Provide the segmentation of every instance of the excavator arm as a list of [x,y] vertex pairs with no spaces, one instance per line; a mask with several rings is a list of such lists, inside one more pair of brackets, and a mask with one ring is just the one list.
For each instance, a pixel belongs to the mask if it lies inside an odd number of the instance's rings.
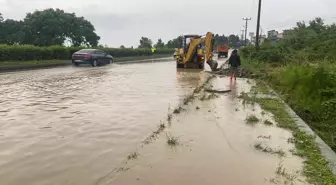
[[208,32],[205,37],[199,38],[191,39],[188,50],[183,60],[183,63],[188,63],[186,62],[191,61],[191,59],[196,51],[198,45],[199,45],[202,43],[204,43],[206,48],[205,55],[206,62],[210,67],[212,71],[216,70],[218,65],[216,61],[213,60],[213,53],[212,55],[214,41],[213,40],[213,33],[209,32]]
[[189,47],[186,54],[184,60],[183,58],[183,63],[186,63],[191,60],[192,57],[196,51],[197,46],[202,43],[202,38],[198,38],[196,39],[191,39],[189,46]]
[[[212,55],[214,42],[213,36],[214,37],[213,33],[209,32],[207,33],[205,38],[203,38],[205,43],[206,49],[206,64],[207,62],[210,66],[213,71],[213,62],[214,64],[213,57],[213,53]],[[215,67],[217,68],[217,64]]]

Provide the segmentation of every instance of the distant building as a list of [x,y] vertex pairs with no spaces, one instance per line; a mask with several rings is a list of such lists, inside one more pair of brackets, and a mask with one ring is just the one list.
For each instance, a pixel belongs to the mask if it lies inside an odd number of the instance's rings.
[[270,40],[276,39],[278,35],[278,31],[274,30],[270,30],[269,32],[268,30],[267,38],[272,39]]

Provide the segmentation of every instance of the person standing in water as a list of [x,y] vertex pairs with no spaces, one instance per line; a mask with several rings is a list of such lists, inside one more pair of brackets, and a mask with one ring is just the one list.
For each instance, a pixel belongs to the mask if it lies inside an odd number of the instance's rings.
[[229,63],[231,74],[230,79],[231,81],[234,75],[235,81],[236,79],[237,74],[238,70],[239,66],[240,68],[241,62],[239,54],[238,56],[238,51],[236,48],[232,53],[229,59]]

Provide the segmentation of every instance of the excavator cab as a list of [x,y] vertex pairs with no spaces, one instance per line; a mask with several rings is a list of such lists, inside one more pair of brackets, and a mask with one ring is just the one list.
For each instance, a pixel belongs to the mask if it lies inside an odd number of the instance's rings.
[[205,62],[209,64],[212,70],[217,67],[217,62],[212,60],[213,54],[212,55],[214,40],[212,32],[208,32],[205,36],[197,35],[189,34],[191,35],[184,35],[183,38],[182,42],[182,46],[183,47],[178,50],[176,58],[176,62],[177,68],[183,68],[200,69],[204,69],[204,64]]
[[183,36],[182,45],[183,50],[184,48],[184,53],[187,53],[189,47],[192,39],[202,38],[201,37],[200,35],[185,35]]

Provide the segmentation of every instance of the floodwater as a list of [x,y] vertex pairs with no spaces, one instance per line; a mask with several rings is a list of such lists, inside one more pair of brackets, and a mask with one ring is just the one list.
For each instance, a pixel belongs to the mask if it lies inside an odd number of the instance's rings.
[[[293,144],[288,143],[288,139],[292,137],[292,133],[274,126],[265,126],[262,121],[269,120],[276,124],[270,113],[261,114],[262,110],[258,105],[244,105],[236,97],[242,92],[249,92],[250,87],[246,79],[238,79],[236,83],[229,83],[229,78],[217,78],[213,80],[213,89],[232,89],[231,93],[220,95],[216,98],[204,101],[197,99],[185,107],[185,111],[180,114],[175,115],[172,122],[159,137],[155,142],[137,150],[138,158],[130,161],[120,167],[121,171],[110,174],[103,179],[101,184],[123,184],[146,185],[158,184],[162,185],[181,184],[203,185],[207,184],[216,185],[228,184],[233,185],[253,185],[292,184],[301,185],[308,184],[302,176],[302,170],[303,160],[289,152],[294,148]],[[253,125],[248,125],[245,120],[247,116],[254,114],[261,120],[259,124]],[[276,151],[283,151],[284,155],[256,150],[255,143]],[[167,136],[178,137],[178,143],[175,147],[167,145]]]
[[87,67],[66,67],[6,73],[0,75],[0,184],[7,185],[71,185],[91,185],[99,183],[104,176],[114,169],[156,128],[160,121],[166,118],[169,106],[174,107],[185,95],[191,91],[205,78],[205,74],[198,71],[177,71],[174,62],[159,62],[157,63],[131,64],[120,65],[114,64],[107,66],[95,68]]
[[[291,132],[272,126],[266,126],[261,123],[253,126],[246,124],[245,120],[248,115],[254,114],[262,121],[269,120],[275,123],[270,113],[262,114],[259,106],[244,106],[237,97],[242,91],[248,92],[251,86],[246,79],[238,79],[236,83],[230,83],[227,77],[217,77],[211,82],[214,89],[232,89],[229,94],[219,94],[217,98],[202,101],[197,98],[191,103],[185,106],[183,112],[174,115],[171,124],[166,124],[168,111],[176,107],[180,101],[196,87],[205,80],[207,74],[198,70],[176,70],[174,61],[142,64],[111,65],[97,68],[85,67],[67,67],[0,74],[0,184],[9,185],[137,185],[147,185],[158,184],[162,185],[183,184],[202,185],[206,184],[219,185],[224,184],[239,185],[286,184],[307,184],[302,176],[302,159],[292,155],[290,151],[294,146],[287,141],[292,137]],[[167,126],[155,140],[147,145],[142,142],[157,129],[162,120]],[[285,152],[284,156],[257,150],[254,145],[258,143],[265,147]],[[167,145],[166,134],[178,138],[178,145],[172,147]],[[130,154],[136,154],[135,159],[127,159]]]

